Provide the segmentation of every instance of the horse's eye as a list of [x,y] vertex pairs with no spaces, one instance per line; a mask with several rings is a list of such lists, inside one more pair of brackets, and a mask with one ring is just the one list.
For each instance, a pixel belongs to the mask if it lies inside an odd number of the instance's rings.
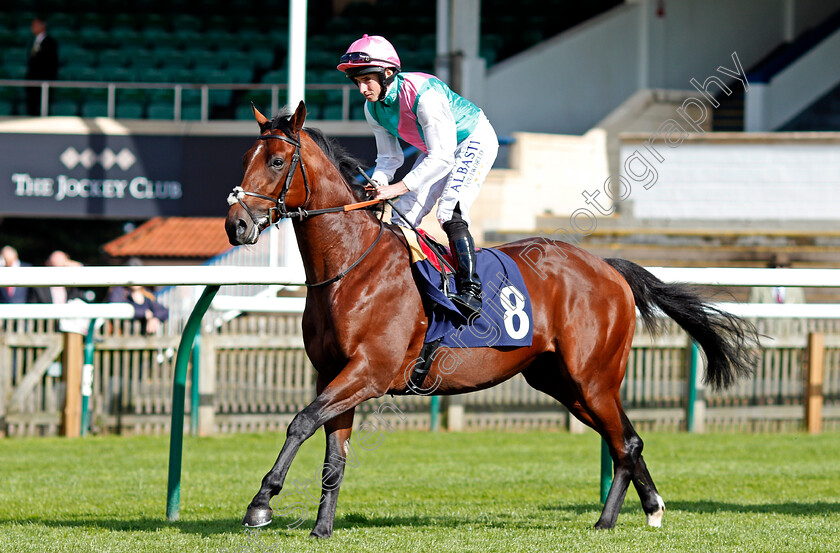
[[285,159],[277,157],[279,158],[273,158],[270,162],[271,167],[276,168],[281,168],[284,164],[284,160]]

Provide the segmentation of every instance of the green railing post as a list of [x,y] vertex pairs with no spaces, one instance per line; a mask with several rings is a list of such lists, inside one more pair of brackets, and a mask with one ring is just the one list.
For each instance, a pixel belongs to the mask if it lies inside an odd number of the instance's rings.
[[440,420],[439,416],[440,412],[440,396],[432,396],[430,402],[430,431],[435,432],[439,431],[440,425]]
[[198,333],[195,338],[195,344],[193,348],[192,355],[191,388],[190,407],[191,407],[190,420],[190,433],[193,437],[198,435],[199,413],[199,385],[200,365],[201,333]]
[[686,428],[688,432],[694,432],[696,428],[695,415],[695,406],[697,398],[697,376],[699,353],[696,342],[691,341],[690,358],[688,380],[688,402],[686,412]]
[[96,324],[96,319],[91,319],[85,339],[84,348],[84,362],[82,372],[82,381],[81,392],[82,396],[81,411],[81,423],[80,434],[82,437],[86,435],[89,425],[89,399],[92,394],[93,376],[93,359],[95,346],[94,343],[94,335]]
[[166,514],[167,520],[174,521],[179,519],[180,507],[180,488],[183,441],[184,411],[186,379],[188,365],[196,335],[200,328],[201,320],[219,289],[220,285],[210,285],[205,288],[188,319],[181,338],[176,358],[173,391],[171,429],[170,436],[169,469]]
[[600,490],[600,499],[602,504],[606,502],[607,497],[613,481],[612,459],[610,455],[609,448],[605,440],[601,439],[601,467]]

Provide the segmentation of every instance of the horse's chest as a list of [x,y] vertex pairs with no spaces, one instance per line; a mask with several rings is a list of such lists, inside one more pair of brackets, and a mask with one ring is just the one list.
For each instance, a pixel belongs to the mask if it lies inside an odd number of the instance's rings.
[[304,316],[303,331],[304,345],[310,360],[316,368],[323,366],[332,366],[347,360],[349,356],[348,350],[350,339],[346,324],[331,317],[317,317],[308,319]]

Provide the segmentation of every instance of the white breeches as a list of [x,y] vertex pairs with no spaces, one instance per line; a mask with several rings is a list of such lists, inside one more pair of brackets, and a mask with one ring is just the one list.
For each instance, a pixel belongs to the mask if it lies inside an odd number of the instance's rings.
[[[439,198],[436,216],[441,225],[451,219],[458,203],[462,218],[469,224],[469,211],[479,192],[480,188],[490,171],[496,158],[499,146],[496,134],[486,117],[482,114],[474,132],[459,144],[455,153],[455,164],[452,171],[445,177],[435,182],[425,183],[420,187],[401,196],[395,202],[396,207],[404,214],[411,224],[416,226],[433,208]],[[409,226],[395,213],[392,217],[392,222],[405,226]],[[413,166],[420,164],[427,154],[421,154]]]

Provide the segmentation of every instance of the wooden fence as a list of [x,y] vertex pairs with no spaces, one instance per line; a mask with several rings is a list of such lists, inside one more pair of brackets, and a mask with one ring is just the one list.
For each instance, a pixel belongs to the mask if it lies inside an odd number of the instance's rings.
[[[202,433],[283,430],[295,414],[314,398],[315,373],[304,352],[300,329],[300,315],[251,315],[239,317],[203,334],[200,349],[200,404],[205,407],[200,422]],[[706,391],[705,427],[707,431],[788,431],[802,429],[809,335],[816,332],[824,335],[823,429],[840,430],[840,320],[764,319],[755,321],[763,336],[755,376],[723,392]],[[93,364],[92,429],[95,433],[157,434],[169,432],[175,351],[179,332],[143,337],[137,322],[112,320],[97,331]],[[62,340],[55,321],[9,320],[0,322],[0,433],[12,436],[57,435],[64,392],[60,376]],[[631,418],[640,429],[685,429],[689,340],[670,320],[661,335],[654,339],[637,330],[621,395]],[[443,399],[443,423],[470,429],[510,429],[571,427],[566,410],[549,397],[529,387],[520,375],[493,389]],[[400,428],[429,428],[430,399],[426,397],[396,397],[390,400],[400,410],[388,420]],[[370,401],[359,408],[358,424],[379,405]],[[192,395],[188,380],[187,397]]]

